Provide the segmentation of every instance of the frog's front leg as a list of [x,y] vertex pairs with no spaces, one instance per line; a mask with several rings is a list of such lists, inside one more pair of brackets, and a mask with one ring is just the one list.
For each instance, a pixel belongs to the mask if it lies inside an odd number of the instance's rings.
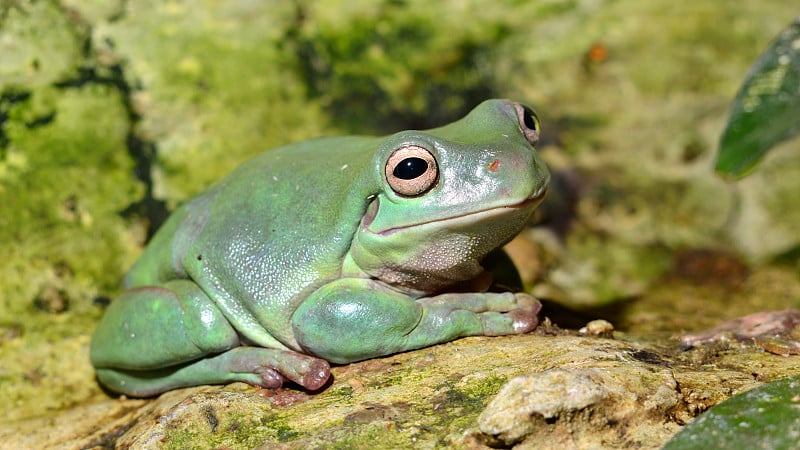
[[93,336],[89,355],[101,382],[112,390],[134,396],[148,396],[179,387],[203,384],[216,384],[239,381],[266,387],[279,387],[286,378],[313,390],[322,386],[330,376],[327,361],[290,351],[241,345],[238,334],[207,295],[191,280],[174,280],[159,286],[137,288],[128,291],[111,303]]
[[417,300],[390,289],[377,281],[364,279],[343,279],[324,286],[303,302],[293,316],[292,323],[295,336],[301,346],[309,352],[332,362],[345,363],[420,348],[466,336],[520,334],[533,330],[538,323],[536,315],[541,307],[534,298],[526,294],[496,293],[450,293]]

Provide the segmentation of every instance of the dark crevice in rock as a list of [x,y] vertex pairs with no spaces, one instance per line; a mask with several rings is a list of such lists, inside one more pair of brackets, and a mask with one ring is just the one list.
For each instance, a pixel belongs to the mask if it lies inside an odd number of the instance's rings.
[[154,197],[153,191],[152,167],[156,158],[157,150],[155,143],[141,139],[135,132],[136,124],[141,120],[141,116],[134,109],[132,99],[133,88],[127,83],[122,63],[107,65],[100,65],[94,55],[94,49],[91,42],[91,28],[89,24],[80,23],[86,30],[82,50],[86,64],[78,68],[73,77],[55,83],[56,87],[62,89],[78,88],[93,84],[111,87],[120,93],[127,113],[130,126],[126,140],[126,145],[129,153],[134,161],[133,175],[145,185],[145,193],[141,199],[119,212],[124,217],[141,217],[147,221],[147,238],[151,237],[158,228],[168,217],[169,213],[165,202]]
[[[18,104],[28,101],[32,97],[32,93],[26,90],[22,90],[11,86],[0,93],[0,159],[5,155],[4,149],[7,149],[11,142],[5,131],[4,126],[5,122],[9,120],[12,107]],[[52,122],[56,116],[56,112],[52,111],[31,119],[23,123],[26,128],[31,129],[46,125]]]
[[[103,434],[98,438],[92,441],[81,448],[81,450],[96,449],[109,449],[109,450],[117,448],[116,444],[117,440],[130,430],[139,421],[138,417],[116,428],[115,428],[108,432]],[[124,411],[127,413],[129,408]]]
[[56,116],[56,112],[51,112],[35,118],[25,123],[26,128],[31,129],[46,125],[50,123],[54,120]]
[[135,134],[130,133],[127,140],[127,146],[135,161],[134,173],[145,185],[146,190],[144,196],[138,201],[131,204],[121,212],[123,217],[139,216],[145,218],[148,222],[147,234],[148,240],[168,217],[170,213],[165,201],[155,198],[153,194],[153,182],[151,172],[152,163],[155,159],[156,151],[155,144],[141,140]]
[[31,97],[31,92],[12,86],[0,91],[0,160],[5,157],[5,151],[10,143],[10,139],[5,131],[4,124],[9,118],[9,113],[13,105],[26,101]]

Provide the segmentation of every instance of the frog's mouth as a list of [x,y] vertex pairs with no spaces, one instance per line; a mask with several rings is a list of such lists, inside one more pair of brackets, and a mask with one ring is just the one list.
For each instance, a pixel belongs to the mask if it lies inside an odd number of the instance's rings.
[[444,224],[457,229],[460,225],[467,225],[490,220],[499,217],[514,214],[531,214],[536,206],[542,201],[547,191],[547,186],[539,189],[532,195],[524,200],[513,204],[497,206],[481,210],[466,213],[459,215],[447,217],[396,227],[389,228],[385,230],[376,231],[370,230],[368,226],[366,230],[373,234],[384,236],[388,236],[406,230],[435,225]]

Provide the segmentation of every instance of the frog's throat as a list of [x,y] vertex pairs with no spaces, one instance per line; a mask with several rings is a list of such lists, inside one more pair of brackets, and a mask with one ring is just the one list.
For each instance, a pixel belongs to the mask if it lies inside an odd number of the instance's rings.
[[423,222],[376,231],[372,230],[367,227],[367,231],[372,234],[386,236],[402,231],[435,224],[456,224],[460,222],[471,223],[477,220],[475,218],[486,219],[504,215],[509,213],[528,209],[532,211],[541,201],[544,197],[547,191],[547,187],[543,187],[534,192],[534,194],[522,201],[515,203],[493,207],[477,211],[470,212],[455,216],[441,218]]

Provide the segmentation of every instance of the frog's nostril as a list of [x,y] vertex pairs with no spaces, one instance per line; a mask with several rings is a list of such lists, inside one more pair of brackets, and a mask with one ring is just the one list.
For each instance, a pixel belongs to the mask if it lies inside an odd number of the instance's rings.
[[498,159],[494,159],[491,163],[488,164],[488,170],[491,172],[496,172],[499,170],[501,163],[502,162]]

